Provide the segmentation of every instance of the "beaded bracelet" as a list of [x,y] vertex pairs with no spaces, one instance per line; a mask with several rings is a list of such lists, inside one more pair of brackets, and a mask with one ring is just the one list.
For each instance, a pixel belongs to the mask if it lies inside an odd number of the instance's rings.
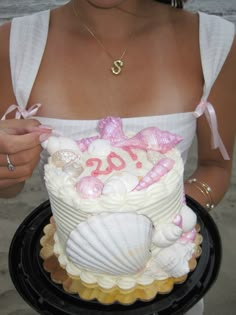
[[205,206],[208,210],[208,211],[212,210],[215,206],[214,199],[212,195],[212,191],[211,187],[207,184],[203,182],[198,181],[196,178],[192,178],[188,180],[189,183],[194,185],[204,196],[207,200],[207,204],[206,202]]

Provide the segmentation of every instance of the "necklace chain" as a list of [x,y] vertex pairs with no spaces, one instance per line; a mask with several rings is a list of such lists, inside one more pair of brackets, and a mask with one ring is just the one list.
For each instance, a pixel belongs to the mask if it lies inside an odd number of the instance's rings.
[[[96,41],[99,45],[111,59],[113,63],[112,62],[111,72],[115,75],[116,75],[120,74],[124,65],[124,63],[123,59],[127,51],[127,46],[124,50],[121,55],[119,59],[115,59],[112,55],[105,47],[101,41],[95,34],[91,28],[84,22],[79,13],[78,10],[77,6],[75,8],[75,1],[77,5],[76,1],[77,0],[73,1],[73,11],[76,17],[79,17],[83,26]],[[130,33],[129,35],[129,39],[131,37],[132,33]]]

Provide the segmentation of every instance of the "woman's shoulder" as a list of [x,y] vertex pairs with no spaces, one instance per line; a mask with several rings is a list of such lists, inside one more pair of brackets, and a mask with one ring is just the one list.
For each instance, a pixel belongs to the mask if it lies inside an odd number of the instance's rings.
[[14,94],[12,89],[11,76],[10,69],[9,48],[10,34],[11,26],[11,22],[8,22],[0,26],[0,44],[1,42],[0,49],[0,119],[4,113],[9,105],[15,102],[15,99]]
[[1,82],[3,77],[4,79],[5,73],[7,71],[9,63],[9,52],[10,38],[11,22],[6,22],[0,26],[0,44],[1,42],[0,49],[0,80]]
[[11,27],[11,22],[6,22],[0,26],[0,44],[1,42],[0,49],[0,64],[7,56],[8,58],[9,46],[10,33]]

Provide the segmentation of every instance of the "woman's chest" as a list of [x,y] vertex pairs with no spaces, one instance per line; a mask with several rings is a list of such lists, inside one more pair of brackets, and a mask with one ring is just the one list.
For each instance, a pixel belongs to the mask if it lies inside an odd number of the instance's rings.
[[[113,47],[112,55],[100,47],[90,43],[86,45],[75,45],[74,41],[72,50],[68,44],[63,44],[58,41],[57,48],[52,44],[46,48],[40,68],[30,96],[29,105],[38,102],[43,104],[39,112],[39,116],[72,119],[96,119],[110,115],[124,117],[154,116],[159,115],[193,111],[201,98],[203,84],[201,68],[198,55],[190,56],[183,51],[176,51],[178,47],[165,44],[156,43],[149,48],[145,43],[136,47],[131,46],[126,52],[122,59],[123,64],[121,72],[117,75],[113,74],[111,70],[114,60],[119,59],[122,52],[118,46]],[[188,56],[182,59],[182,55]]]

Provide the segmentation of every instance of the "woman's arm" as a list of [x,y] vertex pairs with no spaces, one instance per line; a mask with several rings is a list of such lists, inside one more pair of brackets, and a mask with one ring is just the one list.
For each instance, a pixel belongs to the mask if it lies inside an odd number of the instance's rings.
[[[33,119],[29,120],[30,119],[24,120],[9,119],[0,121],[0,198],[8,198],[14,196],[20,192],[24,185],[25,180],[31,176],[34,169],[38,163],[41,150],[42,150],[40,143],[40,135],[43,133],[50,133],[50,130],[46,130],[42,128],[38,128],[40,124],[39,122]],[[12,87],[10,67],[9,56],[9,47],[10,23],[0,26],[0,107],[0,119],[4,114],[9,106],[16,103],[16,101]],[[7,166],[7,155],[9,155],[10,161],[15,167],[13,171],[10,171]],[[15,116],[9,115],[11,116],[6,118],[12,118]]]
[[[211,132],[205,116],[198,118],[197,132],[198,144],[198,166],[196,170],[192,175],[191,178],[195,178],[201,183],[206,183],[212,190],[211,194],[216,205],[222,199],[228,188],[230,182],[233,159],[233,151],[235,138],[236,124],[236,43],[235,39],[229,55],[213,87],[210,95],[208,101],[213,105],[216,112],[218,124],[218,129],[221,137],[230,157],[230,161],[224,160],[219,150],[211,148]],[[200,190],[194,183],[191,184],[187,181],[185,185],[186,194],[192,197],[204,206],[206,205],[207,199]]]

